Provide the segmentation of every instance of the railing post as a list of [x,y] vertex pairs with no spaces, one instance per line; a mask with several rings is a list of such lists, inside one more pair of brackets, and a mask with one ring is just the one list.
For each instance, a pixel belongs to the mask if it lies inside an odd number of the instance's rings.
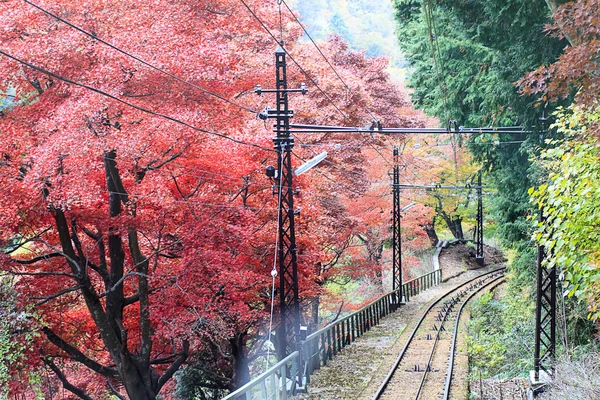
[[331,338],[330,343],[330,345],[332,349],[332,357],[329,359],[332,359],[337,353],[336,345],[335,328],[335,324],[334,326],[329,328],[328,331],[330,334],[329,338],[330,337]]
[[324,331],[322,335],[321,333],[322,343],[322,358],[323,366],[326,366],[328,358],[326,342],[326,337],[327,333],[325,332]]
[[358,327],[357,337],[358,337],[362,336],[363,332],[363,325],[362,316],[362,312],[359,311],[357,315],[357,329]]
[[332,357],[331,340],[331,331],[329,328],[327,331],[327,352],[328,360],[331,360],[333,356]]
[[281,377],[280,380],[282,384],[281,397],[282,400],[286,400],[287,398],[287,375],[286,371],[287,369],[287,365],[282,365],[280,373],[281,373]]

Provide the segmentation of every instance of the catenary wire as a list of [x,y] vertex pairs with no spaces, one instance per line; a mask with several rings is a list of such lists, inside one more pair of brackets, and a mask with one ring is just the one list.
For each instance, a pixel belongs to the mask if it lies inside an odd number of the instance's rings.
[[[282,49],[290,59],[310,81],[333,106],[345,119],[349,119],[348,115],[345,114],[335,103],[331,98],[317,83],[308,73],[293,57],[283,46]],[[274,41],[279,44],[279,40],[275,36],[266,26],[263,22],[258,16],[249,6],[244,0],[240,0],[241,2],[248,10],[252,15],[260,24]]]
[[95,40],[145,65],[150,68],[168,76],[184,84],[199,90],[209,95],[217,98],[239,108],[252,113],[257,114],[258,112],[250,108],[228,99],[217,93],[208,90],[190,82],[171,73],[157,67],[137,56],[126,51],[107,41],[100,38],[96,35],[83,29],[34,3],[28,0],[23,0],[28,4],[36,8],[51,17],[90,37]]
[[319,53],[335,74],[340,81],[346,88],[350,92],[352,91],[325,55],[320,48],[316,43],[300,21],[293,11],[286,2],[285,0],[281,0],[292,16],[301,28],[312,43]]
[[[353,92],[343,79],[317,44],[310,35],[304,26],[299,20],[293,11],[284,0],[280,0],[287,8],[294,19],[302,29],[317,50],[322,57],[344,86],[349,92],[353,93]],[[368,109],[365,108],[366,112],[370,115],[372,119],[377,120],[376,116]],[[353,103],[360,107],[361,107],[354,98],[351,98]]]
[[187,127],[196,131],[201,132],[231,141],[235,143],[252,147],[269,152],[273,152],[274,150],[255,144],[236,139],[223,134],[200,128],[170,116],[152,111],[128,102],[101,90],[64,77],[11,55],[1,50],[0,49],[0,54],[30,68],[70,84],[81,87],[106,97],[142,112],[174,122]]

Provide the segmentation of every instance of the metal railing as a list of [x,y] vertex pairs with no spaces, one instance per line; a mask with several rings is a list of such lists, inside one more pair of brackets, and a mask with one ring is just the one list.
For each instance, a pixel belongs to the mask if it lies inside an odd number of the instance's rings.
[[310,377],[314,371],[323,366],[345,347],[367,332],[374,326],[379,324],[380,319],[397,310],[402,301],[409,301],[411,297],[441,282],[442,274],[441,270],[436,270],[406,282],[402,286],[402,298],[398,289],[379,298],[357,311],[332,323],[325,327],[307,336],[300,350],[304,367],[302,371],[303,380],[310,384]]
[[345,347],[370,330],[373,326],[378,325],[382,318],[397,310],[402,303],[410,300],[410,298],[442,282],[442,270],[438,269],[403,283],[402,288],[385,294],[359,310],[348,315],[307,336],[302,343],[300,350],[293,353],[241,388],[225,397],[223,400],[286,399],[298,389],[304,390],[310,382],[310,378],[314,371],[325,365]]
[[298,368],[298,362],[299,352],[297,351],[291,354],[245,385],[223,398],[222,400],[285,400],[289,397],[293,396],[296,390],[296,380]]
[[411,297],[417,295],[423,291],[440,284],[442,279],[442,269],[438,269],[433,271],[406,282],[402,284],[403,293],[405,301],[409,301]]

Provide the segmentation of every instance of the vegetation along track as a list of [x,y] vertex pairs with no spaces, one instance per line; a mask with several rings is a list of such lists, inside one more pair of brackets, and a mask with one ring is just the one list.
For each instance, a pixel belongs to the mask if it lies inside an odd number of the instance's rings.
[[459,318],[464,306],[471,298],[484,289],[502,280],[506,268],[500,268],[472,279],[450,290],[429,306],[417,324],[384,381],[375,394],[372,400],[429,399],[448,399],[452,384],[454,354],[456,345]]

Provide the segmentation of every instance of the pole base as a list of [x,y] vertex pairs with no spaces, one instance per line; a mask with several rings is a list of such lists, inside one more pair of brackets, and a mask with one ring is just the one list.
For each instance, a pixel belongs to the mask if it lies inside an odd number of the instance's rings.
[[532,400],[539,394],[543,392],[551,381],[551,376],[543,370],[539,370],[539,378],[535,380],[535,371],[530,371],[529,378],[529,387],[527,396],[528,400]]
[[484,266],[485,262],[484,264],[484,257],[475,257],[475,259],[478,265],[483,266]]

